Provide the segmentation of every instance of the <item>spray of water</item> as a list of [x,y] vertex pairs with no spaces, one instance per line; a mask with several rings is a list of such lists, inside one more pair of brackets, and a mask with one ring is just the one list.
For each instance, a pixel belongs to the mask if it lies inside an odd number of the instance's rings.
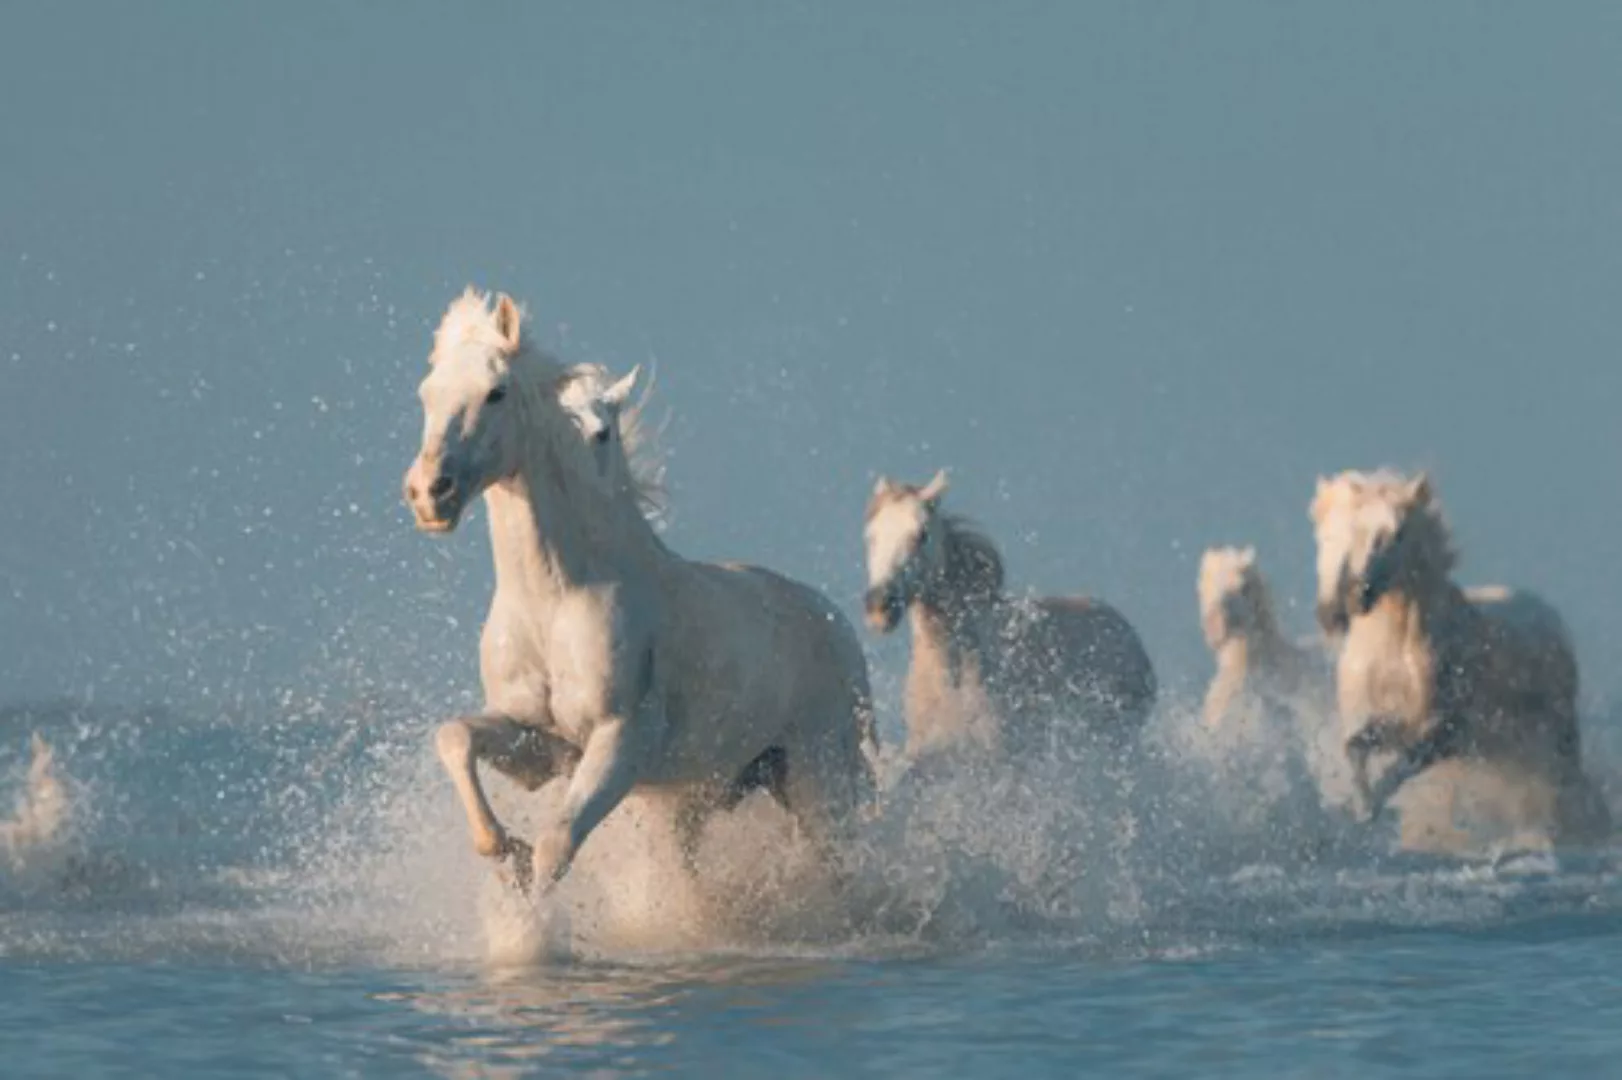
[[[1616,860],[1607,853],[1460,861],[1395,854],[1392,828],[1355,825],[1344,811],[1345,780],[1324,723],[1239,725],[1213,733],[1181,702],[1164,704],[1135,752],[1115,759],[1099,754],[1009,764],[966,755],[913,763],[885,758],[882,805],[845,852],[847,888],[836,888],[778,807],[762,794],[710,822],[692,875],[679,858],[665,805],[633,797],[592,836],[563,885],[539,906],[523,900],[469,847],[461,812],[425,737],[444,704],[395,700],[345,708],[282,709],[273,724],[83,713],[59,719],[50,770],[83,771],[92,781],[64,785],[65,799],[30,786],[26,766],[12,770],[22,806],[59,808],[55,839],[32,850],[31,912],[12,872],[5,896],[24,922],[0,923],[0,946],[13,951],[126,955],[225,954],[277,963],[519,966],[556,959],[629,961],[685,955],[902,955],[1028,944],[1127,953],[1216,949],[1268,937],[1346,932],[1364,926],[1488,919],[1556,906],[1622,906]],[[491,776],[496,813],[522,834],[534,830],[559,791],[528,793]]]

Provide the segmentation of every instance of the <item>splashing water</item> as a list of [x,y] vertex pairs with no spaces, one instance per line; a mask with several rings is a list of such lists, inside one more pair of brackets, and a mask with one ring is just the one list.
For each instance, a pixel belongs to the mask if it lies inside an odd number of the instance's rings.
[[[291,964],[521,965],[551,958],[618,961],[700,954],[914,955],[1038,942],[1114,955],[1213,950],[1260,939],[1343,933],[1360,927],[1486,921],[1528,911],[1622,909],[1622,878],[1613,852],[1543,854],[1484,863],[1393,853],[1390,829],[1357,827],[1340,809],[1338,759],[1312,728],[1293,740],[1261,728],[1209,732],[1192,709],[1168,702],[1130,758],[1043,761],[1017,769],[965,756],[906,766],[886,758],[882,806],[846,853],[851,882],[845,904],[777,805],[761,794],[709,823],[692,876],[678,857],[666,807],[654,798],[631,798],[594,833],[563,885],[539,909],[517,898],[470,848],[460,810],[423,733],[441,710],[399,701],[282,711],[274,724],[68,708],[26,717],[46,729],[52,752],[35,759],[10,820],[46,837],[10,864],[0,951],[16,955],[222,955]],[[497,814],[521,834],[533,830],[558,790],[528,794],[494,776],[489,786]]]

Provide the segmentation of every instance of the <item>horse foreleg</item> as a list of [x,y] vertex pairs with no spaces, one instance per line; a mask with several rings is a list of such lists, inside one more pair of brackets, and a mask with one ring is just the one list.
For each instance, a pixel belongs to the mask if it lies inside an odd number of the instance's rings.
[[493,813],[477,774],[477,762],[482,759],[532,791],[567,766],[574,749],[552,736],[499,715],[486,714],[455,719],[442,724],[436,734],[436,750],[463,804],[476,853],[489,858],[500,858],[516,853],[522,855],[522,842],[509,837]]
[[533,849],[533,876],[543,893],[550,890],[567,872],[575,856],[587,837],[633,788],[642,765],[635,732],[630,721],[615,719],[598,725],[588,740],[567,790],[560,816],[538,836]]
[[1401,787],[1439,761],[1454,756],[1453,737],[1457,730],[1456,725],[1441,722],[1417,742],[1403,750],[1398,759],[1381,777],[1370,797],[1370,817],[1376,816]]
[[[1344,749],[1352,770],[1352,778],[1358,801],[1359,815],[1363,821],[1374,821],[1394,787],[1376,802],[1368,776],[1368,760],[1373,753],[1395,746],[1403,727],[1401,721],[1393,717],[1373,717],[1345,742]],[[1386,786],[1382,777],[1382,790]]]

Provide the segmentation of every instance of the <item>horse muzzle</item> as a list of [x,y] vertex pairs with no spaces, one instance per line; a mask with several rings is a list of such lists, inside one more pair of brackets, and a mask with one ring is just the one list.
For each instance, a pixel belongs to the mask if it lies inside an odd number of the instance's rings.
[[1320,601],[1316,608],[1317,620],[1322,631],[1329,636],[1338,636],[1348,631],[1350,618],[1347,606],[1343,600],[1337,599],[1328,601]]
[[436,534],[449,533],[456,528],[465,505],[465,497],[461,486],[454,477],[441,470],[431,476],[424,476],[429,471],[423,468],[419,459],[406,473],[402,486],[404,500],[412,511],[417,528],[421,531]]
[[895,629],[903,612],[903,606],[899,597],[891,590],[884,588],[877,588],[868,590],[864,602],[867,622],[872,629],[881,633],[887,633]]

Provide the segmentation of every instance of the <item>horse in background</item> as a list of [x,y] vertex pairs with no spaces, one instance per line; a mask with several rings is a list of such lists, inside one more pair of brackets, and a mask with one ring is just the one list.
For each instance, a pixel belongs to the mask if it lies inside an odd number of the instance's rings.
[[61,836],[67,824],[70,808],[67,790],[57,770],[54,751],[36,731],[30,737],[30,762],[22,789],[15,798],[12,816],[0,820],[0,850],[14,867],[21,864],[31,852],[49,845]]
[[1006,593],[1004,562],[995,544],[965,518],[941,510],[948,479],[942,471],[922,487],[879,477],[866,509],[865,531],[868,585],[864,601],[868,624],[879,633],[893,632],[907,613],[912,629],[912,653],[905,689],[906,749],[910,758],[961,745],[1012,758],[1049,751],[1056,745],[1101,744],[1119,749],[1140,731],[1155,705],[1157,683],[1153,667],[1135,629],[1111,605],[1086,597],[1013,598]]
[[1332,675],[1328,651],[1320,645],[1294,641],[1280,629],[1270,589],[1257,564],[1255,548],[1213,547],[1202,553],[1196,585],[1202,631],[1216,666],[1202,703],[1201,725],[1207,745],[1231,758],[1230,764],[1243,772],[1265,802],[1276,802],[1292,791],[1302,770],[1309,775],[1323,809],[1343,807],[1350,795],[1340,742],[1336,737]]
[[1285,635],[1279,627],[1270,590],[1257,565],[1255,548],[1213,547],[1202,553],[1197,582],[1202,631],[1216,662],[1216,670],[1203,701],[1202,721],[1208,729],[1219,729],[1246,700],[1291,715],[1327,716],[1330,704],[1329,681],[1322,650],[1305,647]]
[[[788,810],[836,877],[841,876],[840,846],[876,787],[864,742],[873,734],[867,663],[853,626],[816,590],[759,567],[689,562],[665,546],[648,518],[660,492],[648,448],[624,411],[635,375],[616,382],[595,366],[567,368],[529,343],[518,306],[504,294],[493,304],[470,288],[449,306],[434,336],[428,374],[418,388],[424,415],[421,449],[403,479],[404,497],[423,533],[448,534],[481,495],[488,511],[497,582],[479,648],[485,706],[480,713],[447,721],[437,730],[436,749],[464,807],[476,852],[511,864],[518,886],[550,892],[598,824],[631,793],[673,801],[689,835],[710,813],[763,786]],[[477,774],[481,760],[532,791],[556,777],[567,779],[560,811],[543,826],[533,845],[509,835],[493,814]]]
[[[1463,589],[1450,578],[1457,559],[1450,531],[1427,476],[1408,477],[1386,470],[1321,480],[1310,510],[1319,546],[1318,614],[1325,633],[1342,639],[1336,667],[1336,693],[1345,749],[1364,818],[1372,820],[1403,784],[1443,763],[1481,764],[1504,781],[1497,804],[1519,829],[1536,831],[1552,842],[1587,839],[1609,830],[1609,814],[1582,768],[1577,700],[1578,669],[1569,633],[1558,612],[1533,594],[1499,588]],[[1369,778],[1369,760],[1378,752],[1395,758],[1375,782]],[[1405,822],[1405,843],[1423,845],[1423,839],[1410,834]]]

